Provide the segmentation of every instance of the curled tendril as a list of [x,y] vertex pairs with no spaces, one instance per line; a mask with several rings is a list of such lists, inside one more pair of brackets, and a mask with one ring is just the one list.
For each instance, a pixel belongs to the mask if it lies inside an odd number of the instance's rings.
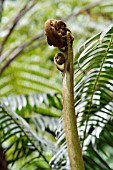
[[57,53],[54,57],[54,62],[58,70],[60,70],[62,72],[65,70],[59,66],[63,64],[64,64],[66,59],[64,54],[60,53]]
[[50,19],[46,21],[44,26],[45,34],[47,37],[47,41],[50,46],[52,45],[61,49],[61,48],[66,47],[67,43],[67,39],[66,34],[67,31],[71,32],[67,27],[65,23],[61,20],[51,19]]

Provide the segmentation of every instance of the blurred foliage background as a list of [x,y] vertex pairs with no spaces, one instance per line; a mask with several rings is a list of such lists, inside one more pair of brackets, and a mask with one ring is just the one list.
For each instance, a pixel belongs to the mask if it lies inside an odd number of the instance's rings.
[[[62,89],[62,75],[56,68],[53,62],[54,55],[58,52],[58,49],[48,46],[44,32],[44,24],[47,19],[55,18],[64,20],[65,22],[72,32],[75,38],[73,47],[74,51],[74,66],[75,72],[79,69],[78,59],[80,55],[79,48],[84,47],[83,43],[90,38],[103,31],[110,25],[112,24],[113,18],[113,0],[96,0],[98,1],[90,0],[68,0],[70,1],[62,0],[45,0],[47,1],[39,0],[1,0],[0,3],[0,77],[0,126],[0,139],[1,145],[4,149],[7,158],[1,161],[4,162],[4,170],[8,163],[8,169],[14,170],[17,169],[27,170],[56,169],[65,169],[69,170],[68,158],[65,145],[61,146],[61,144],[65,143],[65,137],[63,131],[63,124],[61,116],[62,114],[62,99],[61,95]],[[113,168],[112,158],[113,154],[113,149],[111,150],[113,136],[112,129],[112,119],[113,110],[110,110],[111,112],[109,119],[105,118],[106,120],[105,125],[99,134],[100,138],[96,136],[94,143],[98,144],[96,150],[93,144],[89,142],[86,156],[84,156],[86,170],[99,170],[103,169],[108,170]],[[75,86],[84,75],[82,74],[78,76],[75,75]],[[93,128],[93,123],[91,123],[91,128],[88,133],[91,135]],[[59,132],[62,136],[58,142],[55,135],[59,138]],[[109,102],[113,101],[113,95],[110,96]],[[95,111],[95,105],[93,105],[93,110],[92,115]],[[61,126],[58,131],[59,121],[60,121]],[[112,91],[113,91],[113,85],[111,82]],[[103,139],[103,145],[100,139]],[[106,145],[106,141],[110,143]],[[111,107],[113,107],[112,102]],[[78,102],[80,97],[79,95]]]
[[[47,46],[46,39],[43,33],[44,22],[48,19],[51,18],[63,19],[72,31],[75,37],[74,46],[74,54],[77,56],[78,49],[82,43],[93,35],[103,30],[111,23],[112,17],[112,1],[98,1],[96,2],[84,0],[82,1],[76,1],[70,0],[69,2],[65,1],[35,1],[37,0],[23,1],[20,0],[16,1],[6,1],[4,3],[2,17],[0,27],[1,58],[0,63],[1,75],[0,92],[0,96],[7,96],[11,94],[28,94],[38,92],[50,92],[50,88],[52,92],[61,92],[61,82],[62,76],[58,72],[55,67],[53,63],[53,57],[57,49]],[[77,60],[75,56],[75,61]]]

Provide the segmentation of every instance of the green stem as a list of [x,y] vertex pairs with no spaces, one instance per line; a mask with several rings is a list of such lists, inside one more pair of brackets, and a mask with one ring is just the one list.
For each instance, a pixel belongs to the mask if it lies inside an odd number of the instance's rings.
[[68,150],[68,154],[70,162],[70,166],[71,170],[84,170],[84,164],[82,154],[82,150],[81,150],[79,138],[77,128],[77,124],[75,112],[74,103],[74,81],[73,76],[74,78],[73,63],[73,51],[71,42],[70,37],[71,39],[71,33],[67,31],[67,45],[68,49],[65,53],[66,57],[66,60],[64,64],[63,85],[63,101],[64,119],[64,125],[66,137],[67,146]]

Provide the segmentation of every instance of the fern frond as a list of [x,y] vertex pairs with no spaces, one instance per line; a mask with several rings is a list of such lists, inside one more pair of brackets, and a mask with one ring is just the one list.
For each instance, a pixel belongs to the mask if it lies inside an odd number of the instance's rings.
[[[62,106],[61,101],[61,95],[56,93],[47,94],[45,93],[36,93],[38,94],[22,95],[14,95],[6,97],[1,97],[0,100],[3,103],[7,106],[11,108],[11,110],[15,111],[20,114],[22,110],[22,116],[25,117],[30,115],[31,117],[31,113],[37,113],[45,116],[60,117],[61,115]],[[33,115],[36,116],[36,115],[37,114]]]
[[[49,167],[48,161],[46,157],[47,156],[45,153],[50,150],[49,149],[53,152],[57,149],[54,148],[56,148],[53,142],[46,138],[46,137],[36,133],[22,117],[18,115],[14,112],[12,112],[9,108],[2,104],[0,104],[0,144],[4,146],[6,150],[7,156],[8,162],[9,160],[12,164],[14,163],[18,160],[24,157],[26,157],[34,152],[34,157],[38,158],[36,159],[41,158]],[[11,156],[10,154],[11,151]]]
[[[113,73],[113,26],[108,27],[103,33],[99,33],[88,40],[81,46],[80,50],[80,54],[78,58],[78,69],[75,73],[75,85],[74,89],[75,93],[75,107],[77,118],[78,129],[81,141],[84,157],[85,162],[86,160],[86,169],[93,169],[97,170],[104,169],[111,170],[105,158],[104,159],[105,153],[101,156],[99,150],[97,149],[99,146],[97,141],[101,142],[101,137],[100,137],[103,132],[107,127],[109,123],[108,123],[113,116]],[[68,163],[67,148],[65,142],[65,137],[63,129],[63,124],[61,124],[60,132],[58,135],[58,142],[61,146],[58,152],[54,156],[51,160],[51,162],[54,166],[64,167],[68,169]],[[112,125],[111,123],[109,129],[112,134]],[[104,138],[104,143],[106,146],[108,141]],[[66,164],[63,166],[61,164],[62,160]],[[91,167],[93,163],[95,167]]]

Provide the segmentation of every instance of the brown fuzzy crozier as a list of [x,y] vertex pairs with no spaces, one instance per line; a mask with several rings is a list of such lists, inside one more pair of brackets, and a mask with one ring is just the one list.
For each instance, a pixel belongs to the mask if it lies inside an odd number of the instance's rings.
[[70,31],[67,27],[65,23],[61,20],[51,19],[50,19],[46,21],[44,26],[45,34],[47,37],[47,41],[50,46],[52,45],[61,49],[61,48],[66,47],[67,43],[66,33],[67,31],[71,32]]

